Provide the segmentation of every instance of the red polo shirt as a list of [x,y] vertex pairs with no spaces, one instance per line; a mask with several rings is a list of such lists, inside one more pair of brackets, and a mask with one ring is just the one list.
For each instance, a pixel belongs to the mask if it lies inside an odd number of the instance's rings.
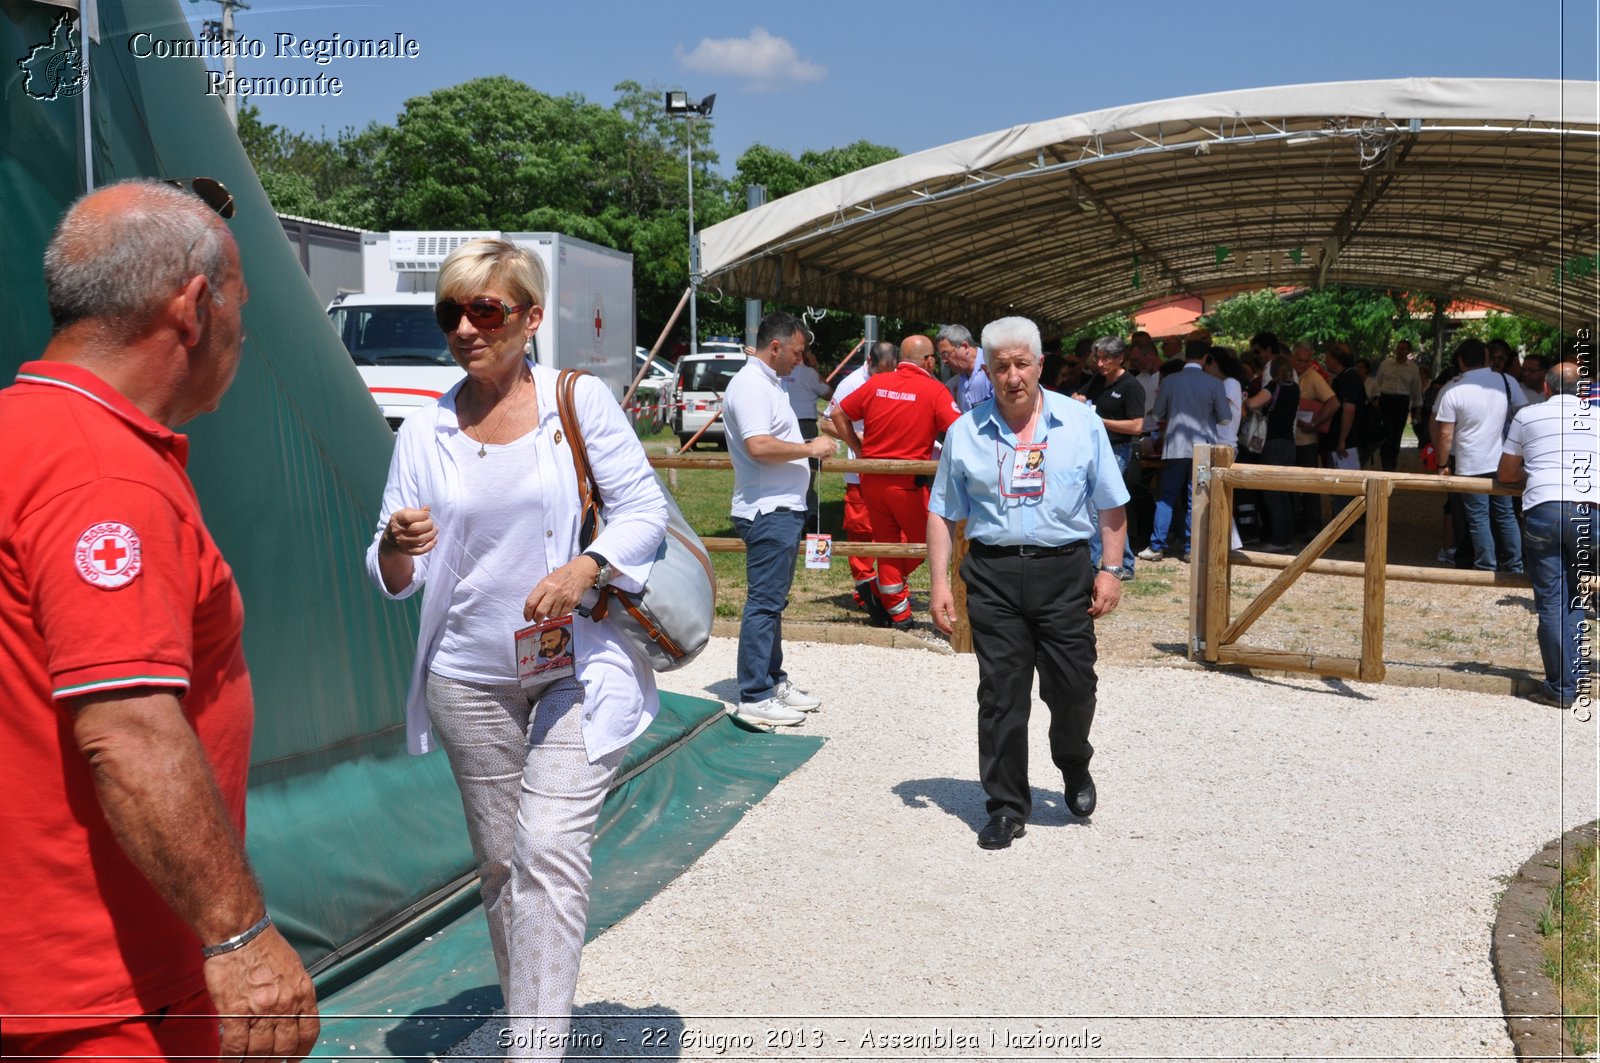
[[99,1024],[73,1015],[125,1015],[151,1012],[204,989],[198,940],[127,859],[101,813],[89,765],[74,743],[71,698],[89,692],[157,687],[173,690],[204,748],[225,803],[242,837],[253,706],[241,642],[244,612],[232,574],[207,531],[185,468],[188,440],[151,420],[94,374],[66,363],[34,362],[23,365],[13,386],[0,391],[0,450],[8,467],[0,482],[0,775],[9,791],[0,805],[0,942],[0,1004],[8,1028],[22,1032]]
[[[851,420],[863,422],[861,458],[928,460],[938,437],[959,418],[960,412],[949,391],[916,363],[901,360],[893,372],[873,374],[859,387],[840,402],[839,406]],[[910,483],[913,478],[897,476],[891,483]]]

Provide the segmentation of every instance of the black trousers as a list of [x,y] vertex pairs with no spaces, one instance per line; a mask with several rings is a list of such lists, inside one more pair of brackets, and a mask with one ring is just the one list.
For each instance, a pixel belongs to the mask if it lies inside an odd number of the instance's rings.
[[1032,811],[1028,776],[1028,728],[1035,668],[1039,675],[1041,696],[1050,711],[1049,741],[1053,763],[1060,772],[1087,766],[1094,750],[1088,739],[1096,704],[1096,646],[1093,620],[1088,615],[1094,577],[1086,545],[1063,555],[1042,558],[966,556],[961,565],[979,670],[978,707],[979,776],[987,797],[987,812],[1026,821]]
[[1383,470],[1394,471],[1397,465],[1399,452],[1410,409],[1410,395],[1380,394],[1379,402],[1384,433],[1380,451]]

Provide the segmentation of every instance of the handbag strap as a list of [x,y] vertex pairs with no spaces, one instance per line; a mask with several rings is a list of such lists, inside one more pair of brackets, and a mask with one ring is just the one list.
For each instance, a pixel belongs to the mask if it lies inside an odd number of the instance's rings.
[[[579,377],[590,374],[583,370],[563,369],[558,376],[556,398],[558,416],[572,454],[580,502],[580,518],[579,541],[580,551],[587,549],[594,539],[602,506],[598,485],[595,481],[576,411],[575,393]],[[605,619],[609,612],[610,599],[615,598],[639,618],[628,599],[614,588],[608,586],[600,589],[596,604],[589,611],[590,617],[597,621]],[[653,625],[645,624],[647,630],[653,629]]]
[[576,411],[575,392],[579,376],[588,375],[582,370],[563,369],[558,376],[556,394],[557,413],[572,454],[577,482],[581,516],[580,531],[580,549],[586,549],[594,537],[595,518],[599,515],[602,504],[589,460]]

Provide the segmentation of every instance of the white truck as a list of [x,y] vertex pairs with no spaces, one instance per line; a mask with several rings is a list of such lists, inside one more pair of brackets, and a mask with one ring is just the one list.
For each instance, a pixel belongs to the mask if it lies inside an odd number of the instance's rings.
[[632,256],[561,234],[487,231],[398,231],[362,233],[362,292],[337,294],[326,310],[386,420],[396,429],[407,414],[441,396],[464,375],[451,358],[433,313],[439,264],[460,244],[483,236],[505,239],[536,254],[544,265],[548,279],[543,320],[535,335],[534,361],[559,369],[584,369],[601,378],[620,402],[633,378],[635,360]]

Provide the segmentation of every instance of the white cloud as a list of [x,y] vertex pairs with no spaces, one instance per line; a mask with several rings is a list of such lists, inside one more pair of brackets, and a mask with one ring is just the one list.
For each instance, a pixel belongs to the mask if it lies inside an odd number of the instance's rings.
[[793,45],[784,38],[771,35],[763,27],[756,27],[744,38],[701,39],[693,50],[687,51],[680,45],[676,50],[676,56],[682,66],[694,72],[743,78],[759,88],[774,88],[784,84],[820,81],[826,75],[826,67],[800,58]]

